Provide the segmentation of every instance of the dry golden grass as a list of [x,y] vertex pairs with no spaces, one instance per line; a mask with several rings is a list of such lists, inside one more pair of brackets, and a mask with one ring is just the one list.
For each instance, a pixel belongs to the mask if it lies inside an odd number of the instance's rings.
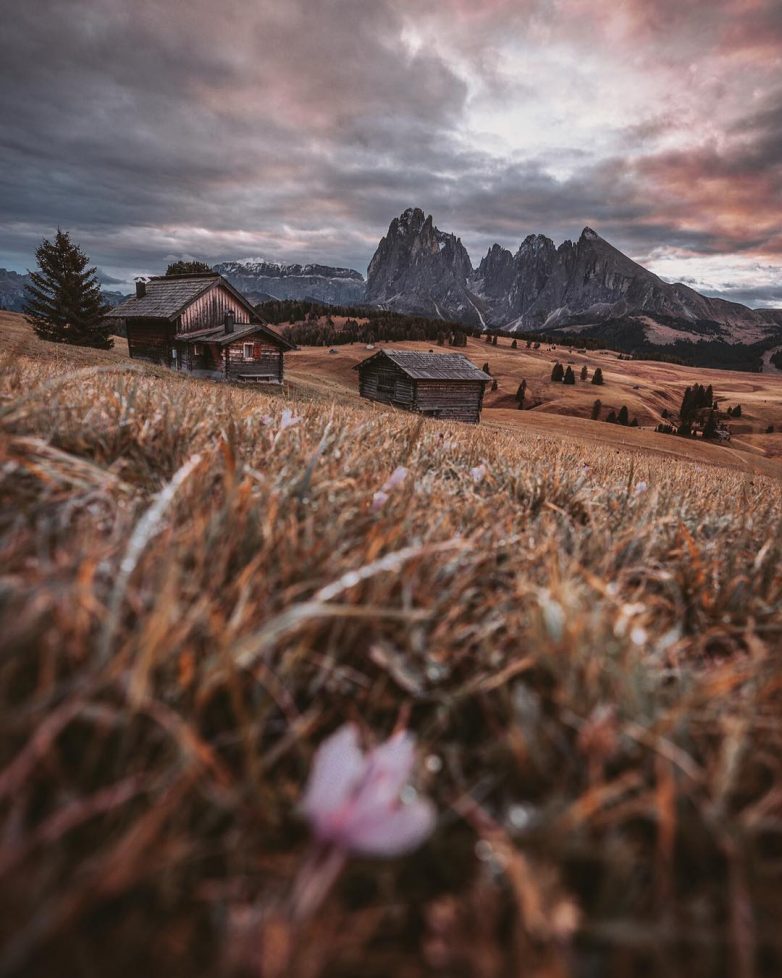
[[[120,354],[48,349],[44,362],[11,355],[2,364],[0,427],[2,518],[0,601],[0,974],[35,976],[460,976],[773,976],[782,973],[782,939],[777,926],[782,869],[782,486],[765,476],[501,428],[445,426],[294,384],[294,394],[239,389],[136,368]],[[421,851],[394,861],[353,860],[322,910],[302,924],[288,913],[291,892],[309,846],[295,809],[317,743],[348,718],[376,739],[404,721],[418,736],[424,763],[419,785],[438,805],[437,830]],[[398,464],[410,475],[375,512],[372,496]],[[470,469],[482,463],[488,474],[476,483]]]

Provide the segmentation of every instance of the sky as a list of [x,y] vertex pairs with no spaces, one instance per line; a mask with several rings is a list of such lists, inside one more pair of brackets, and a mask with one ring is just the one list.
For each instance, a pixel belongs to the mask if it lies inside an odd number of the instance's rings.
[[438,227],[461,236],[475,265],[495,240],[514,251],[529,232],[575,240],[586,225],[664,278],[755,306],[782,306],[782,3],[778,0],[437,0],[133,0],[34,0],[18,4],[0,32],[0,266],[22,271],[33,266],[35,246],[59,226],[70,231],[110,283],[161,270],[173,258],[194,257],[211,262],[256,257],[347,266],[363,271],[392,218],[413,205],[431,213]]

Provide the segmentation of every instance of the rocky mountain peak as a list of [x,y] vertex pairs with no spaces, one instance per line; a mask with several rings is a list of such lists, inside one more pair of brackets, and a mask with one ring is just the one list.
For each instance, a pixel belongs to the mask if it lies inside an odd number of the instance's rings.
[[744,307],[705,297],[692,290],[668,284],[614,247],[590,227],[585,227],[576,243],[568,240],[558,246],[543,234],[528,234],[515,255],[497,244],[491,246],[475,271],[460,239],[437,228],[420,208],[409,208],[391,223],[370,264],[367,279],[367,300],[406,312],[418,312],[477,325],[529,330],[619,319],[641,313],[663,316],[686,323],[701,320],[730,326],[767,324],[762,315]]
[[454,235],[440,231],[434,224],[431,215],[426,217],[420,208],[408,208],[398,217],[392,220],[369,265],[367,276],[367,297],[370,302],[385,304],[399,301],[399,296],[414,296],[405,306],[407,311],[422,312],[446,318],[443,308],[459,309],[463,315],[476,316],[466,293],[467,280],[473,271],[469,256],[459,238]]

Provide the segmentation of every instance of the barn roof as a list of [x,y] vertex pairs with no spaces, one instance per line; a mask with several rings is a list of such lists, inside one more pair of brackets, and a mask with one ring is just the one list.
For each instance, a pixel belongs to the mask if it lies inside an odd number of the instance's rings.
[[487,382],[493,379],[477,367],[463,355],[454,353],[430,353],[414,351],[384,349],[356,365],[354,369],[362,369],[382,356],[390,360],[412,379],[429,380],[466,380]]
[[164,318],[173,319],[194,300],[213,286],[221,278],[216,275],[170,276],[161,276],[150,279],[146,284],[146,295],[140,298],[132,297],[112,309],[106,318]]

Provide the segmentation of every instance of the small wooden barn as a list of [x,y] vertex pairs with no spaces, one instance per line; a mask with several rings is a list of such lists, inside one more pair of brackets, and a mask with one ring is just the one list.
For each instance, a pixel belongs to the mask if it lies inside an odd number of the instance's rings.
[[359,391],[362,397],[390,404],[431,417],[479,423],[485,387],[491,378],[462,355],[453,353],[433,353],[384,349],[353,367],[359,372]]
[[282,383],[284,370],[283,353],[295,347],[260,320],[252,304],[218,273],[195,274],[157,277],[137,282],[136,295],[111,310],[108,317],[125,323],[130,356],[204,377],[241,381]]

